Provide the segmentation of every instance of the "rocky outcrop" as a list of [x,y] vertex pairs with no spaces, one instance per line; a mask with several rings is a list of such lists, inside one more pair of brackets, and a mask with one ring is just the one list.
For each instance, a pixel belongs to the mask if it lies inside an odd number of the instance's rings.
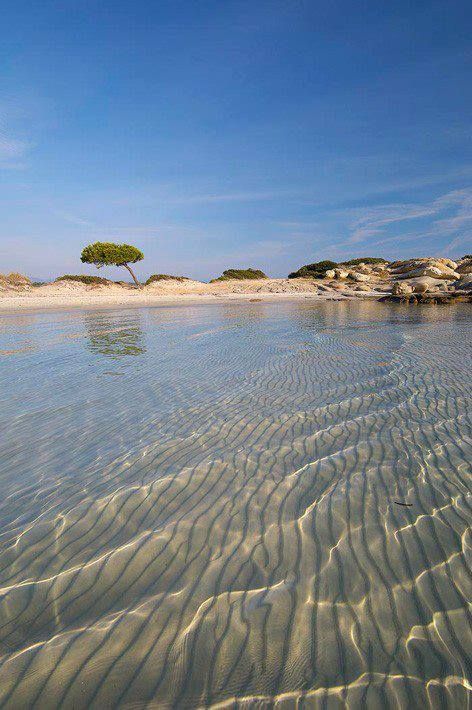
[[456,291],[472,291],[472,273],[469,274],[463,274],[459,280],[453,283],[451,287]]
[[411,286],[414,293],[422,293],[439,290],[443,291],[448,289],[448,282],[428,276],[421,276],[402,281],[407,285]]
[[391,295],[393,300],[400,300],[404,302],[416,302],[427,303],[432,302],[443,303],[457,300],[461,292],[467,293],[469,289],[466,284],[469,276],[469,259],[463,259],[456,262],[446,258],[420,258],[391,263],[388,268],[393,280]]
[[356,272],[357,271],[353,271],[349,273],[349,277],[355,281],[357,282],[364,283],[369,281],[370,279],[368,274]]
[[360,292],[371,292],[373,287],[365,283],[360,283],[353,287],[353,291]]
[[[303,267],[289,276],[317,279],[319,290],[342,292],[347,295],[359,292],[377,292],[381,294],[389,294],[394,299],[404,302],[426,302],[455,300],[455,291],[465,294],[472,290],[472,279],[468,280],[472,273],[472,259],[469,254],[457,261],[435,257],[416,258],[388,263],[384,260],[371,258],[357,259],[337,264],[330,261],[321,261]],[[429,298],[432,294],[434,299]]]
[[344,269],[339,268],[334,270],[334,275],[336,279],[346,279],[350,276],[350,272]]
[[395,296],[409,295],[409,294],[413,293],[413,288],[410,284],[403,282],[395,282],[392,288],[392,294]]
[[472,274],[472,259],[466,259],[460,262],[456,270],[461,276],[463,275]]
[[425,259],[414,259],[403,262],[396,262],[390,265],[389,269],[390,273],[394,278],[403,279],[413,278],[426,276],[437,279],[454,280],[460,277],[457,271],[457,264],[449,259],[423,258]]

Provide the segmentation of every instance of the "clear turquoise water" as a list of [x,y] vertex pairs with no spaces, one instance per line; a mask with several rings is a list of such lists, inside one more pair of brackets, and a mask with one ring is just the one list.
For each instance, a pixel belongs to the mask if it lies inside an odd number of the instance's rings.
[[86,708],[125,707],[325,707],[465,707],[470,679],[471,633],[470,500],[471,478],[471,306],[398,307],[372,302],[294,302],[8,314],[0,315],[0,544],[0,703],[2,707]]

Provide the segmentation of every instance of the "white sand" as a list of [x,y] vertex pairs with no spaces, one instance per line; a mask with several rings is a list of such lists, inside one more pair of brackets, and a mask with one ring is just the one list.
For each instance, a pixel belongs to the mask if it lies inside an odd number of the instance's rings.
[[180,282],[172,280],[157,282],[140,290],[131,287],[116,285],[87,285],[77,282],[64,281],[56,282],[22,292],[6,291],[0,293],[0,311],[8,311],[22,309],[49,309],[82,307],[151,306],[178,303],[260,299],[266,300],[309,297],[323,300],[337,298],[379,297],[381,293],[373,291],[355,291],[344,284],[335,284],[331,286],[304,279],[264,279],[251,281],[228,281],[209,284],[191,280]]

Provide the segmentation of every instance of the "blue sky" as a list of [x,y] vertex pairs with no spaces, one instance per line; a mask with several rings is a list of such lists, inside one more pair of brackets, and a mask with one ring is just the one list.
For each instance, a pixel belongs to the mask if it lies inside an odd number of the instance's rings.
[[140,276],[163,271],[207,279],[226,267],[256,266],[277,277],[313,260],[371,255],[399,258],[414,255],[461,255],[472,250],[472,42],[472,7],[470,0],[415,2],[272,0],[41,0],[2,0],[0,50],[0,272],[16,270],[41,278],[66,273],[96,273],[79,262],[81,247],[95,240],[129,242],[142,248],[147,258],[136,268]]

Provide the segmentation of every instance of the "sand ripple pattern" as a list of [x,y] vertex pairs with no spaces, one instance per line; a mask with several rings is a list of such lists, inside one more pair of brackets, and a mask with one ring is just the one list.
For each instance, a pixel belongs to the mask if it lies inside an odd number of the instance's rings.
[[[14,326],[34,341],[35,328],[42,333],[32,350],[8,359],[1,384],[20,394],[3,409],[1,458],[4,493],[1,503],[0,606],[0,707],[9,708],[379,707],[467,707],[471,684],[472,633],[471,612],[471,327],[470,310],[430,321],[372,304],[258,306],[171,309],[118,314],[32,317],[32,321],[4,324],[4,339]],[[117,333],[141,352],[105,351],[99,335],[111,346]],[[22,388],[32,394],[28,405],[19,403]]]

